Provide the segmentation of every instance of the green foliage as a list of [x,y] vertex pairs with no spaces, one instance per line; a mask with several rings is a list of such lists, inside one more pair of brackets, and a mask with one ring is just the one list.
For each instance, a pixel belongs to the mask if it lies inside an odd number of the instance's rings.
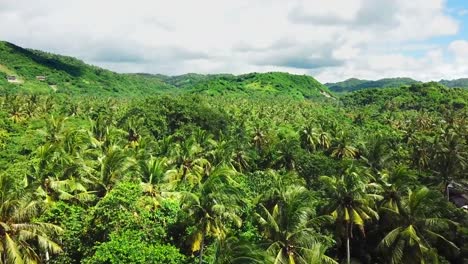
[[397,88],[403,86],[415,84],[420,82],[414,80],[410,78],[387,78],[374,81],[356,79],[355,77],[350,79],[336,83],[327,83],[325,84],[331,91],[336,92],[351,92],[360,90],[364,89],[375,88],[388,88],[392,87]]
[[[57,93],[102,96],[118,95],[123,96],[145,96],[151,94],[175,94],[182,93],[214,95],[242,95],[255,94],[259,96],[277,96],[297,98],[323,98],[332,96],[327,87],[321,84],[312,77],[304,75],[295,75],[277,72],[265,73],[254,73],[236,76],[232,75],[210,75],[188,74],[173,77],[161,75],[139,74],[118,74],[95,66],[89,65],[75,58],[48,53],[37,50],[25,49],[7,42],[0,42],[0,56],[2,64],[0,64],[0,91],[5,92],[17,91],[50,94]],[[12,75],[18,77],[19,83],[6,83],[6,75]],[[45,76],[45,80],[39,80],[37,76]]]
[[[23,83],[13,84],[3,83],[6,79],[1,77],[2,81],[0,88],[8,91],[12,88],[30,92],[49,94],[53,93],[103,95],[109,95],[119,93],[122,95],[141,95],[154,94],[165,90],[171,87],[158,79],[130,74],[119,74],[94,66],[88,65],[81,61],[71,57],[62,56],[35,50],[24,49],[8,42],[0,42],[0,56],[1,60],[0,71],[6,74],[17,76]],[[35,76],[46,76],[46,81],[37,80]]]
[[209,95],[223,95],[233,93],[244,95],[251,94],[255,94],[258,96],[265,95],[284,96],[296,98],[301,98],[324,97],[323,93],[331,94],[327,88],[310,76],[300,75],[294,75],[286,73],[276,72],[268,73],[254,73],[236,76],[230,75],[209,75],[203,78],[195,78],[191,75],[181,76],[187,78],[187,81],[180,81],[180,77],[174,77],[177,81],[178,87],[190,90],[195,93],[203,93]]
[[462,79],[450,80],[443,80],[439,81],[439,83],[445,86],[453,88],[468,88],[468,78],[460,78]]
[[436,83],[427,83],[423,84],[415,84],[408,87],[381,89],[371,89],[359,91],[348,95],[343,98],[343,103],[348,106],[366,106],[373,105],[378,106],[384,111],[391,111],[396,109],[405,110],[414,110],[419,111],[423,110],[428,111],[441,111],[446,108],[450,108],[455,105],[458,107],[464,107],[461,102],[465,102],[468,99],[466,91],[459,89],[449,89]]
[[[444,87],[434,82],[394,88],[360,90],[334,99],[327,98],[328,89],[310,77],[279,73],[256,73],[237,76],[189,74],[175,77],[138,74],[121,75],[86,65],[76,59],[25,49],[1,41],[0,46],[0,151],[0,263],[24,262],[31,263],[285,263],[330,263],[350,261],[369,263],[406,262],[417,261],[463,263],[467,250],[466,212],[456,206],[466,193],[468,158],[468,90]],[[22,83],[7,83],[5,75],[17,75]],[[40,73],[47,76],[46,81],[35,80]],[[57,85],[57,92],[50,92],[51,84]]]
[[72,205],[62,202],[58,202],[48,209],[46,213],[41,217],[47,221],[61,226],[64,231],[61,239],[62,247],[65,249],[63,254],[58,255],[52,258],[52,263],[78,263],[78,260],[82,258],[87,246],[82,243],[83,232],[84,234],[86,210],[80,206]]
[[112,263],[110,264],[126,263],[157,264],[161,263],[176,264],[183,263],[185,259],[184,255],[181,254],[177,248],[171,245],[165,245],[149,243],[145,242],[143,238],[145,236],[142,232],[132,231],[129,230],[122,233],[112,234],[109,241],[103,243],[96,246],[96,252],[92,257],[84,261],[83,263],[91,264]]

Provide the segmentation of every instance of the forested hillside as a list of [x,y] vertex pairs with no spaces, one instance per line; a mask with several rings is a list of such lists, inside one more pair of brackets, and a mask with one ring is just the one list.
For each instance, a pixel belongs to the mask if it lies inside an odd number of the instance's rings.
[[[75,58],[48,53],[36,50],[24,49],[8,42],[0,42],[0,84],[3,89],[39,93],[61,93],[73,95],[80,94],[114,96],[128,96],[151,95],[163,93],[191,93],[211,95],[231,94],[238,95],[244,95],[255,94],[261,96],[283,96],[297,98],[332,97],[327,87],[321,84],[312,77],[278,72],[266,73],[253,73],[237,76],[226,74],[209,75],[193,74],[187,74],[179,76],[173,76],[142,74],[119,74],[95,66],[89,65]],[[13,76],[17,79],[15,83],[7,83],[7,76]]]
[[[122,75],[83,64],[79,61],[31,50],[24,50],[1,42],[0,62],[4,75],[16,75],[24,83],[8,83],[3,75],[0,85],[0,263],[227,263],[370,263],[466,263],[468,254],[468,218],[466,209],[468,181],[468,90],[449,88],[437,83],[419,83],[393,88],[363,90],[330,99],[326,88],[311,77],[280,73],[233,75],[186,75],[174,77],[143,74]],[[40,74],[47,75],[46,82],[35,79]],[[57,91],[49,90],[51,85],[57,85]],[[18,52],[27,54],[21,60]]]
[[[39,93],[50,93],[52,92],[70,94],[109,95],[127,95],[131,94],[138,95],[153,94],[163,91],[167,91],[171,86],[157,79],[138,76],[131,74],[119,74],[97,67],[89,65],[75,58],[48,53],[36,50],[24,49],[13,44],[0,41],[0,85],[5,89]],[[7,82],[6,78],[8,75],[17,77],[19,83],[12,84]],[[39,75],[45,77],[45,80],[38,80]]]
[[374,81],[368,80],[363,80],[352,78],[341,82],[333,83],[327,83],[325,84],[331,91],[336,92],[351,92],[364,89],[375,88],[397,88],[405,85],[409,85],[414,84],[419,82],[410,78],[387,78]]
[[443,80],[439,81],[439,83],[445,85],[445,86],[455,88],[455,87],[462,88],[468,88],[468,78],[460,78],[462,79],[448,80]]
[[[333,83],[326,83],[325,85],[333,92],[351,92],[360,90],[364,89],[377,88],[398,88],[402,86],[407,86],[421,82],[414,80],[410,78],[388,78],[382,79],[375,81],[363,80],[352,78],[341,82]],[[463,79],[447,80],[440,80],[438,83],[451,88],[468,88],[468,78],[461,78]]]
[[302,75],[296,75],[278,72],[271,72],[269,73],[252,73],[238,76],[226,74],[210,75],[205,75],[189,74],[178,76],[162,78],[163,80],[184,90],[192,93],[212,95],[234,94],[245,95],[277,95],[303,99],[304,98],[317,98],[332,97],[327,87],[323,85],[310,76]]

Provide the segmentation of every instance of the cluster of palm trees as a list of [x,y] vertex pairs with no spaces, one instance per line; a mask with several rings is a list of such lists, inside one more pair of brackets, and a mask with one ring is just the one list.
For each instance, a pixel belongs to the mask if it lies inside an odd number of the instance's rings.
[[[137,181],[156,211],[165,200],[177,201],[180,205],[180,215],[177,221],[186,227],[188,244],[172,241],[191,260],[201,263],[336,263],[368,258],[385,263],[435,263],[444,257],[452,260],[460,258],[461,224],[446,210],[457,210],[441,196],[449,196],[448,183],[465,179],[468,159],[466,113],[450,115],[450,120],[438,113],[406,113],[390,122],[347,113],[342,107],[329,104],[278,99],[272,104],[270,100],[229,98],[218,98],[212,101],[194,96],[171,98],[101,100],[94,98],[87,100],[33,96],[10,95],[1,99],[3,128],[9,132],[6,148],[16,141],[22,148],[10,148],[5,158],[24,165],[23,171],[6,167],[0,175],[1,202],[0,221],[0,245],[1,263],[36,263],[52,261],[65,247],[59,245],[64,228],[43,221],[42,215],[60,201],[90,210],[120,182]],[[305,169],[304,157],[312,159],[320,157],[331,162],[335,174],[326,176],[322,171]],[[86,245],[93,252],[94,244]],[[312,173],[321,176],[310,179]]]

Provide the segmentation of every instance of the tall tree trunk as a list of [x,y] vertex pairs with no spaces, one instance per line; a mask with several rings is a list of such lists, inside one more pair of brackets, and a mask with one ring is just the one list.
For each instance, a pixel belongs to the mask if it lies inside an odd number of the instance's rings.
[[446,192],[447,200],[450,201],[450,188],[449,187],[450,183],[446,183]]
[[347,240],[347,264],[350,264],[350,239],[348,235]]
[[351,233],[350,227],[350,223],[346,223],[346,248],[347,260],[347,264],[350,264],[350,235],[351,237],[350,231]]
[[201,243],[199,257],[199,264],[202,264],[203,262],[204,245],[205,235],[205,230],[203,230],[202,233]]

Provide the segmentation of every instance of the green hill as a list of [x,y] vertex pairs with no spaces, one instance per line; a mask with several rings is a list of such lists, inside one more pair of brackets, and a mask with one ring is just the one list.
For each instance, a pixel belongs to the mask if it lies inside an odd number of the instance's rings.
[[386,78],[374,81],[370,80],[363,80],[352,78],[341,82],[333,83],[327,83],[325,84],[331,91],[336,92],[351,92],[364,89],[375,88],[379,88],[400,87],[405,85],[409,85],[421,82],[414,80],[410,78]]
[[[0,41],[0,86],[10,90],[30,91],[47,93],[53,91],[60,93],[81,94],[91,94],[95,95],[102,94],[145,94],[166,91],[173,87],[158,79],[132,74],[120,74],[94,66],[86,64],[82,61],[71,57],[58,55],[36,50],[26,49],[7,42]],[[14,84],[8,83],[6,79],[7,75],[15,75],[19,82]],[[45,80],[38,80],[36,76],[45,76]]]
[[[237,76],[229,74],[222,74],[206,75],[191,73],[178,76],[169,76],[158,74],[148,74],[144,73],[132,74],[120,74],[98,67],[86,64],[82,61],[72,57],[64,56],[31,49],[25,49],[7,42],[0,41],[0,88],[9,91],[21,91],[41,93],[49,93],[53,92],[70,94],[111,95],[148,95],[158,93],[173,92],[196,93],[211,95],[225,94],[240,95],[253,95],[284,96],[296,98],[319,98],[332,97],[327,87],[323,85],[310,76],[276,72],[264,73],[251,73]],[[16,83],[7,82],[7,76],[14,76],[18,79]],[[38,76],[45,76],[45,80],[38,80]]]
[[382,89],[366,89],[347,94],[341,98],[345,106],[357,107],[368,106],[373,106],[380,107],[387,110],[441,110],[441,108],[449,108],[460,109],[465,107],[468,100],[468,93],[466,89],[452,88],[448,88],[441,84],[436,82],[430,82],[428,83],[419,83],[401,87]]
[[462,88],[468,88],[468,78],[460,78],[462,79],[448,80],[442,80],[438,82],[448,87],[455,88],[455,87]]
[[249,94],[262,95],[287,96],[298,98],[318,98],[331,97],[330,91],[326,87],[310,76],[304,75],[297,75],[279,72],[270,72],[266,73],[252,73],[241,75],[221,74],[209,75],[189,74],[178,76],[162,78],[166,82],[191,93],[199,93],[211,95],[236,94],[251,95]]

